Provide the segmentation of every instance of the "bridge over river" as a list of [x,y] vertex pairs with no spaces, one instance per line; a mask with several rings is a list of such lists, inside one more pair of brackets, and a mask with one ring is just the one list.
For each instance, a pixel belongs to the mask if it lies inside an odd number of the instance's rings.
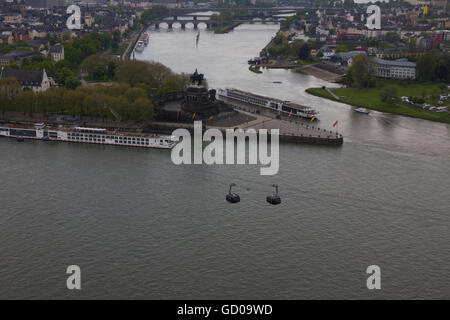
[[193,15],[187,15],[179,16],[175,15],[167,17],[160,19],[154,20],[147,25],[149,26],[153,26],[158,30],[162,24],[167,24],[168,29],[172,29],[175,25],[184,30],[188,24],[196,30],[201,23],[208,29],[215,28],[222,25],[226,25],[246,23],[279,23],[287,19],[284,17],[270,16],[262,18],[256,17],[239,17],[232,19],[216,19],[210,15],[198,14]]
[[232,8],[174,8],[170,9],[170,14],[177,14],[177,15],[190,13],[194,11],[197,12],[212,12],[210,11],[219,12],[226,12],[239,10],[240,11],[262,12],[273,13],[282,13],[291,12],[304,9],[306,7],[298,5],[298,6],[273,7],[254,7]]

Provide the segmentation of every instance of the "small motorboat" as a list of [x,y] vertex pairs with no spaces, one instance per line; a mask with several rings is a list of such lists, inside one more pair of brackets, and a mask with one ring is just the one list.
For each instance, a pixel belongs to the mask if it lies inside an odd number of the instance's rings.
[[24,142],[24,138],[22,137],[16,137],[16,141],[19,142]]
[[356,112],[365,114],[369,114],[369,111],[367,109],[363,108],[358,108],[353,110]]
[[283,82],[281,81],[273,81],[274,84],[280,84]]

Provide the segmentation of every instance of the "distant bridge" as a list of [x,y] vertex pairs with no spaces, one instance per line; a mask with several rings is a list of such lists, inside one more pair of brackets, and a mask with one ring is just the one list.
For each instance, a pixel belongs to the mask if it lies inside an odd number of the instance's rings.
[[205,12],[214,11],[218,12],[237,11],[247,11],[268,12],[272,12],[293,11],[300,10],[304,9],[306,5],[304,6],[300,6],[278,7],[259,7],[237,8],[174,8],[170,9],[170,13],[179,15],[188,13],[193,12]]
[[271,16],[263,18],[253,17],[255,18],[240,18],[225,20],[211,19],[211,15],[196,14],[194,15],[174,15],[161,19],[155,20],[149,23],[149,27],[150,26],[154,25],[155,29],[159,29],[161,24],[167,24],[168,28],[172,30],[174,25],[178,25],[181,29],[185,29],[189,23],[194,29],[198,29],[199,24],[203,24],[208,29],[215,28],[219,26],[228,24],[245,23],[278,23],[287,19],[285,17],[281,17]]

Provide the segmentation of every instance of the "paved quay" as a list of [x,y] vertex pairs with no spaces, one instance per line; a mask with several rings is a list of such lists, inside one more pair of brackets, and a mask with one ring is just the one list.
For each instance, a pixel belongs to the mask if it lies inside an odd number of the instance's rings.
[[[256,119],[240,125],[239,128],[245,129],[252,128],[256,130],[263,129],[280,129],[280,140],[295,142],[317,143],[322,144],[343,144],[343,136],[336,131],[321,128],[313,123],[308,123],[297,121],[291,121],[276,119],[250,113]],[[249,113],[245,111],[238,111],[244,113]]]
[[[236,124],[233,117],[222,119],[216,123],[211,124],[207,121],[202,122],[206,128],[216,128],[224,131],[229,128],[234,128],[247,129],[252,128],[256,130],[263,129],[279,129],[280,137],[280,141],[333,145],[341,145],[343,142],[343,138],[342,134],[332,130],[321,128],[313,123],[307,123],[299,121],[290,121],[277,119],[241,110],[236,110],[240,114],[239,119],[244,119],[240,124]],[[193,123],[167,123],[159,122],[158,125],[175,128],[182,127],[189,129],[193,129]]]

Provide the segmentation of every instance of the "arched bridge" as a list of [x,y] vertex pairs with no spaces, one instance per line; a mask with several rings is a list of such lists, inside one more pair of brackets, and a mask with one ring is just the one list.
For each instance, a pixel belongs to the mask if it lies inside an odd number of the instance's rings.
[[168,29],[173,29],[173,25],[178,25],[181,29],[185,29],[189,23],[194,29],[198,29],[199,24],[203,24],[208,29],[216,28],[217,27],[223,25],[241,23],[278,23],[285,20],[285,17],[281,17],[271,16],[264,18],[239,18],[226,20],[216,19],[211,19],[211,15],[206,15],[199,14],[195,15],[187,15],[179,16],[175,15],[161,19],[155,20],[151,22],[149,26],[153,25],[155,29],[159,29],[161,24],[167,24]]

